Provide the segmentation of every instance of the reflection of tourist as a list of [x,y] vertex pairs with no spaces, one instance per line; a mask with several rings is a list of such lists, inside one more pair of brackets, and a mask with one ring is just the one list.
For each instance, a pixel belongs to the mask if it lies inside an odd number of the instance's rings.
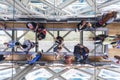
[[30,55],[28,54],[30,50],[36,46],[37,44],[33,42],[32,42],[29,40],[25,40],[21,46],[22,49],[26,54],[27,59],[29,60]]
[[116,55],[115,54],[114,58],[117,59],[116,63],[120,64],[120,56]]
[[80,43],[80,47],[81,53],[82,63],[86,63],[86,61],[88,58],[89,49],[83,45],[81,44]]
[[45,39],[46,35],[46,29],[41,30],[39,29],[38,28],[37,36],[38,40],[40,40]]
[[117,16],[117,12],[115,11],[108,11],[110,12],[106,13],[103,14],[101,19],[99,20],[94,24],[92,24],[89,22],[86,23],[86,20],[82,19],[84,20],[81,20],[81,22],[77,24],[77,30],[76,28],[77,31],[84,30],[94,30],[94,28],[104,27],[109,24],[113,22],[116,18]]
[[93,28],[91,23],[89,22],[87,22],[85,26],[86,26],[85,30],[95,30],[95,28]]
[[5,42],[4,45],[8,48],[12,48],[21,46],[20,45],[20,43],[16,41],[8,41],[10,42]]
[[115,43],[116,44],[117,44],[118,44],[118,45],[116,45],[117,48],[118,46],[119,48],[119,41],[120,37],[119,39],[117,35],[115,36],[110,36],[103,34],[98,34],[100,35],[96,35],[95,37],[89,37],[92,38],[95,42],[96,40],[95,44],[99,44],[108,45],[113,45],[115,48]]
[[120,40],[118,40],[118,42],[117,40],[113,46],[113,48],[120,49]]
[[28,22],[26,25],[27,28],[35,32],[36,32],[37,28],[38,28],[37,23],[33,22]]
[[25,40],[21,46],[22,46],[22,50],[27,54],[28,54],[30,50],[36,46],[38,44],[34,44],[36,43],[29,41],[31,40]]
[[96,35],[95,37],[89,37],[93,39],[91,40],[97,41],[96,44],[100,43],[101,45],[102,43],[105,39],[106,38],[109,36],[104,34],[98,34],[100,35]]
[[2,54],[0,54],[0,61],[4,60],[5,58],[6,57]]
[[31,60],[28,61],[28,65],[29,63],[30,65],[41,59],[42,55],[41,52],[37,52],[39,53],[35,53],[31,56]]
[[64,41],[63,37],[59,36],[55,38],[55,44],[54,51],[56,55],[55,59],[58,59],[60,55],[60,51],[62,50],[63,46],[63,41]]
[[86,62],[88,58],[89,49],[83,45],[81,44],[77,44],[74,48],[74,52],[73,52],[75,57],[75,61],[83,63],[87,63]]
[[84,20],[81,20],[81,22],[77,24],[76,32],[77,31],[83,30],[87,27],[85,26],[86,24],[86,20],[82,19]]
[[81,59],[80,46],[79,45],[81,44],[78,44],[74,46],[74,52],[73,52],[75,57],[75,61],[79,62]]
[[98,21],[95,25],[95,27],[100,27],[105,26],[111,23],[115,20],[117,16],[117,12],[115,11],[109,11],[108,13],[104,13],[101,20]]
[[120,64],[120,56],[116,55],[112,58],[108,58],[108,60],[110,60],[114,62],[115,63]]
[[37,34],[37,38],[40,40],[45,39],[46,35],[46,30],[43,24],[44,23],[38,23],[32,22],[28,22],[26,25],[26,27],[34,32],[38,33]]

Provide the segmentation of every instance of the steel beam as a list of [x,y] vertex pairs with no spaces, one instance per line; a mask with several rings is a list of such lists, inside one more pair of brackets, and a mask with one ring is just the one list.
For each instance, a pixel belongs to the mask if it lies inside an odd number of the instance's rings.
[[63,48],[67,50],[69,52],[71,52],[67,47],[63,45]]
[[16,39],[18,41],[25,35],[30,31],[25,31],[27,32],[24,32],[21,36]]
[[100,5],[97,7],[98,9],[103,8],[107,6],[109,6],[116,3],[120,2],[120,0],[111,0],[107,2],[102,4],[103,5]]
[[[19,12],[22,12],[22,14],[28,14],[25,16],[28,16],[28,18],[35,18],[30,14],[40,14],[38,12],[30,11],[27,7],[23,6],[19,0],[6,0],[6,2],[10,3],[12,6],[19,10]],[[14,3],[14,1],[15,1],[15,2]]]
[[23,9],[25,9],[23,10],[30,14],[30,16],[33,16],[31,14],[40,14],[40,13],[36,11],[32,11],[28,8],[23,5],[19,0],[15,0],[15,3]]
[[47,31],[54,39],[54,35],[49,31],[48,32],[48,28]]
[[95,7],[95,2],[94,1],[96,0],[86,0],[87,4],[91,7]]
[[45,52],[49,52],[52,48],[53,49],[55,44],[54,44]]
[[[54,43],[47,51],[48,53],[53,47],[54,49],[54,45],[55,45]],[[63,37],[64,38],[72,31],[68,31]],[[69,52],[72,52],[65,46],[62,47],[65,49]],[[60,32],[58,30],[57,32],[57,36],[60,36]],[[53,34],[49,32],[49,33],[54,39],[54,35]]]
[[4,1],[0,1],[1,5],[2,4],[10,6],[9,5],[8,3]]
[[64,38],[72,31],[68,31],[63,37]]
[[77,1],[78,0],[64,0],[66,1],[57,6],[58,8],[63,9],[64,8]]
[[5,51],[9,49],[10,48],[5,48],[2,52],[7,52]]
[[21,70],[21,69],[19,65],[17,65],[16,69],[15,67],[16,72],[22,71]]
[[57,7],[46,0],[38,0],[41,2],[45,4],[55,10],[61,13],[65,14],[67,12],[65,12],[58,8]]
[[[101,4],[103,5],[98,5],[97,8],[99,9],[103,8],[107,6],[109,6],[116,3],[120,2],[120,0],[110,0],[109,2],[105,3]],[[80,12],[80,14],[83,14],[91,11],[95,11],[92,9],[86,9]],[[94,1],[95,1],[96,0],[94,0]]]
[[94,68],[94,72],[93,75],[90,80],[97,80],[97,77],[99,73],[97,70],[97,68]]
[[37,32],[35,32],[35,45],[36,43],[35,48],[35,52],[38,52],[39,45],[37,36]]
[[[58,5],[57,8],[62,10],[66,12],[66,13],[71,15],[73,14],[68,11],[64,10],[64,8],[68,6],[78,0],[66,0],[66,1]],[[52,9],[52,11],[50,13],[54,11]]]
[[[96,46],[95,47],[92,51],[89,52],[92,53],[97,50],[95,49],[97,48],[102,44],[100,44]],[[95,52],[95,54],[96,54],[96,53]]]
[[[17,5],[15,5],[16,9],[17,9],[23,13],[23,14],[27,14],[27,13],[24,9]],[[15,1],[14,3],[14,0],[6,0],[6,2],[7,2],[13,6],[14,8],[13,4],[14,6]]]
[[80,43],[83,44],[83,31],[80,31]]
[[[70,69],[65,69],[60,72],[56,74],[56,73],[51,70],[48,71],[52,71],[53,76],[48,79],[49,80],[53,80],[55,78],[61,78],[61,80],[67,80],[60,75],[62,74],[69,70]],[[48,69],[47,68],[47,70],[48,70]]]
[[12,34],[11,36],[6,30],[2,30],[11,38],[12,38]]
[[31,0],[20,0],[21,2],[24,6],[28,6],[28,5],[30,1]]
[[28,73],[33,69],[34,65],[28,65],[30,66],[26,66],[26,68],[25,68],[14,75],[12,76],[14,77],[7,79],[10,80],[20,80],[24,78],[27,73]]

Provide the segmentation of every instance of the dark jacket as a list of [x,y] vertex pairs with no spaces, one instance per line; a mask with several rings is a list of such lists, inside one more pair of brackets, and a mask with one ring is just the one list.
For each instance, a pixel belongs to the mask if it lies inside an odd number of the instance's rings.
[[76,54],[80,54],[80,48],[77,44],[74,48],[74,52],[72,53]]

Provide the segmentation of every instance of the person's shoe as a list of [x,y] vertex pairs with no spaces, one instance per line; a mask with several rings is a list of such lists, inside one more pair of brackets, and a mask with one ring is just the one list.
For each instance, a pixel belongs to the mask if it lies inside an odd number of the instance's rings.
[[104,55],[103,58],[106,59],[108,58],[108,55]]

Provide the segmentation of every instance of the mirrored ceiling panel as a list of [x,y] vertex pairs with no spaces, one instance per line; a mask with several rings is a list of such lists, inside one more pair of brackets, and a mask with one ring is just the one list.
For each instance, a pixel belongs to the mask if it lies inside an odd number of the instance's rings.
[[[62,20],[70,18],[89,18],[99,16],[106,12],[113,10],[119,11],[120,9],[120,0],[0,0],[0,18],[3,20],[10,20],[14,18],[14,20],[18,21],[23,18],[27,19],[32,18],[36,19],[37,18],[48,20],[62,19]],[[117,14],[120,15],[120,13]],[[119,16],[118,17],[119,19]]]

